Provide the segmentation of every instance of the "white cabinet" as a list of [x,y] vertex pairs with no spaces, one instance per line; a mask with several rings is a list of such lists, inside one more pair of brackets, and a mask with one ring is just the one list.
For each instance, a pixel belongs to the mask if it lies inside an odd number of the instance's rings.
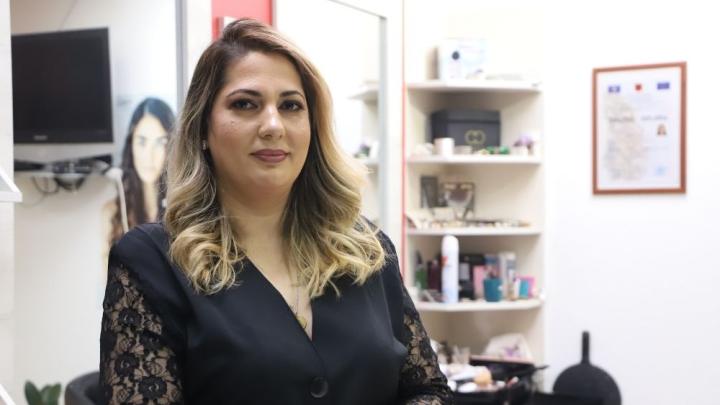
[[475,184],[474,218],[501,219],[522,226],[493,226],[416,229],[407,225],[405,232],[405,279],[408,286],[413,286],[417,252],[426,262],[440,253],[441,237],[447,233],[458,237],[462,254],[494,253],[509,251],[516,253],[518,275],[534,277],[538,296],[531,299],[490,303],[482,300],[452,304],[417,302],[417,307],[432,338],[470,347],[475,354],[481,352],[490,337],[505,333],[523,333],[537,361],[543,360],[543,316],[542,312],[544,276],[544,177],[540,148],[535,148],[533,155],[457,155],[445,157],[435,155],[421,156],[415,154],[416,145],[428,142],[430,113],[439,110],[453,108],[495,110],[501,113],[501,145],[510,146],[522,133],[542,134],[542,93],[537,83],[513,81],[466,81],[444,82],[432,81],[407,83],[406,140],[406,214],[421,208],[421,176],[435,176],[441,181],[467,181]]

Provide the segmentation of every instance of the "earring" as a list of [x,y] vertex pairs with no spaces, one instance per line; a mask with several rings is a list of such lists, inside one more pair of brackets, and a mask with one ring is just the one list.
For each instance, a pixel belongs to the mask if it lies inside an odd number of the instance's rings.
[[208,145],[206,140],[202,140],[202,142],[201,146],[202,150],[206,150],[208,149]]

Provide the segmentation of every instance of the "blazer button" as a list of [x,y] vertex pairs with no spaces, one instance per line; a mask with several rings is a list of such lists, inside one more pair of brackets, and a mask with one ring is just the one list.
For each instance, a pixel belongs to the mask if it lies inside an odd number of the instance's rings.
[[311,383],[310,391],[311,395],[315,398],[323,398],[327,393],[329,389],[329,385],[326,379],[321,377],[315,377]]

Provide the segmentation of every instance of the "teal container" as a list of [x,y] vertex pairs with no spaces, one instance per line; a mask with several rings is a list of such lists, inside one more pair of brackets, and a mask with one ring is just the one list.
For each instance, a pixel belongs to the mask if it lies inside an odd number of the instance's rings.
[[524,279],[520,281],[519,297],[523,299],[525,299],[529,298],[530,282]]
[[489,302],[496,302],[501,301],[503,297],[502,290],[502,283],[501,279],[497,278],[488,278],[483,281],[483,286],[484,290],[485,300]]

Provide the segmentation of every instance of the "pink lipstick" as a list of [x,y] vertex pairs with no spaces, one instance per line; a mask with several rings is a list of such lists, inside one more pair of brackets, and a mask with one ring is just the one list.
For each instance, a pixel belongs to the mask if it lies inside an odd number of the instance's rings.
[[276,149],[263,149],[252,153],[251,155],[260,160],[267,163],[278,163],[286,159],[288,153],[282,150]]

